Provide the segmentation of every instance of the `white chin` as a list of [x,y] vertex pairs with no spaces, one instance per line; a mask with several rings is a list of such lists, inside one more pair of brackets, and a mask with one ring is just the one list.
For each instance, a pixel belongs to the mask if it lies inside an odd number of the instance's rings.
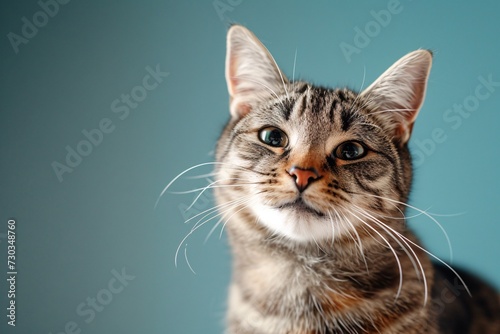
[[300,242],[310,242],[326,240],[330,240],[337,237],[345,231],[342,225],[338,224],[333,217],[325,216],[320,216],[316,214],[308,212],[302,212],[290,208],[278,209],[266,206],[266,205],[259,204],[254,206],[254,214],[259,218],[259,222],[271,230],[274,234],[287,237],[292,240]]

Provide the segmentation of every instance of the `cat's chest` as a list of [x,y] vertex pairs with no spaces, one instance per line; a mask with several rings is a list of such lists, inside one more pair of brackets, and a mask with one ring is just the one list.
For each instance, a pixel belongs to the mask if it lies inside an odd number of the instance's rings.
[[278,256],[261,256],[255,255],[235,277],[236,279],[231,289],[230,303],[231,307],[231,316],[244,318],[252,329],[249,333],[259,332],[280,333],[316,333],[318,328],[333,328],[337,326],[336,321],[343,321],[363,308],[363,301],[358,292],[354,290],[348,281],[335,277],[335,270],[329,267],[328,263],[309,259],[298,259],[282,258]]
[[286,305],[295,305],[313,301],[320,304],[329,305],[333,308],[337,305],[353,304],[352,293],[347,293],[349,283],[336,277],[334,268],[330,268],[331,264],[326,262],[321,262],[315,259],[302,259],[273,256],[256,256],[246,267],[239,283],[249,298],[271,306],[282,308]]

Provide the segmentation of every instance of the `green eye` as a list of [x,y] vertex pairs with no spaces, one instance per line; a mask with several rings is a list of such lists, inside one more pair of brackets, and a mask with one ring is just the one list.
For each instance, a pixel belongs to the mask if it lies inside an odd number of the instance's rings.
[[334,153],[335,156],[340,159],[345,160],[354,160],[359,159],[365,156],[367,152],[363,145],[357,142],[353,141],[349,141],[341,144],[337,147]]
[[264,143],[270,146],[275,147],[284,147],[288,144],[288,139],[285,133],[281,130],[277,128],[273,127],[266,127],[268,128],[261,129],[258,134],[259,139]]

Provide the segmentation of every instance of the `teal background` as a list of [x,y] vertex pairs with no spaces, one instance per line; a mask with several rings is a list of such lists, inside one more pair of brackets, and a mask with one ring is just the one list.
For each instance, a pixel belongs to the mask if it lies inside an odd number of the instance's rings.
[[[433,49],[435,57],[426,99],[412,138],[412,150],[424,152],[416,143],[428,143],[434,130],[447,139],[430,146],[417,166],[411,204],[434,213],[449,235],[454,253],[453,263],[473,270],[500,287],[498,195],[500,161],[498,157],[500,86],[455,128],[443,119],[446,110],[474,95],[480,75],[500,82],[498,1],[400,1],[400,9],[348,63],[340,47],[342,42],[354,45],[355,28],[363,29],[374,19],[370,11],[386,10],[390,1],[281,1],[219,0],[228,7],[219,15],[212,1],[72,1],[59,7],[59,12],[15,53],[6,35],[10,32],[20,35],[24,16],[30,21],[41,8],[36,1],[2,1],[0,5],[0,145],[1,149],[0,226],[0,277],[6,277],[7,219],[15,218],[17,225],[17,327],[6,325],[7,292],[5,278],[0,281],[0,333],[62,333],[73,321],[82,333],[221,333],[230,271],[230,257],[224,233],[219,240],[220,228],[204,243],[215,220],[195,231],[180,247],[177,269],[174,263],[175,250],[196,222],[182,224],[185,219],[212,206],[205,196],[192,212],[183,212],[195,195],[165,194],[153,209],[159,194],[171,179],[190,166],[213,160],[212,153],[218,134],[228,117],[227,94],[224,78],[225,34],[231,21],[246,25],[266,44],[282,68],[291,78],[296,50],[296,76],[326,85],[346,85],[359,89],[365,75],[365,87],[402,55],[417,48]],[[60,183],[51,165],[55,161],[64,163],[67,144],[74,149],[85,138],[81,131],[95,129],[103,118],[109,118],[114,128],[71,173],[65,173]],[[113,101],[142,83],[148,68],[157,66],[170,74],[123,120],[110,108]],[[444,259],[450,260],[446,239],[432,220],[421,215],[411,219],[410,225],[419,233],[428,249]],[[98,296],[107,302],[91,321],[75,311],[80,304]],[[119,293],[109,294],[113,269],[133,277]],[[183,179],[172,186],[174,191],[194,189],[204,180]],[[204,168],[189,175],[208,173],[211,168]]]

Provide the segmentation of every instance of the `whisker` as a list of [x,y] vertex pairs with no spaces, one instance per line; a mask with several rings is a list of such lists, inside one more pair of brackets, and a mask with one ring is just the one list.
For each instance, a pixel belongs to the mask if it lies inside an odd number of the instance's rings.
[[199,175],[195,176],[189,176],[185,178],[187,179],[200,179],[212,177],[217,175],[217,172],[213,171],[214,172]]
[[421,213],[433,221],[440,229],[444,235],[447,241],[448,246],[450,255],[450,262],[453,262],[453,254],[451,242],[449,237],[447,233],[443,227],[435,218],[425,211],[418,208],[409,204],[396,200],[389,198],[372,194],[367,193],[363,194],[359,194],[362,195],[370,196],[391,202],[397,204],[402,205]]
[[468,294],[472,297],[471,293],[469,289],[460,275],[448,264],[432,253],[423,248],[403,235],[400,236],[405,239],[409,242],[435,259],[445,266],[454,273],[466,290]]
[[[249,77],[240,75],[241,76],[236,76],[235,79],[238,79],[243,78],[244,80],[252,82],[260,85],[268,90],[280,103],[284,109],[284,110],[286,109],[283,103],[278,95],[273,89],[261,82],[250,78]],[[287,95],[288,97],[288,92]]]
[[214,186],[215,183],[231,180],[236,180],[241,178],[231,178],[229,179],[225,179],[217,180],[204,187],[198,190],[202,190],[200,192],[195,198],[191,204],[186,210],[186,211],[192,208],[192,207],[203,194],[207,189],[222,188],[239,187],[242,185],[244,185],[257,184],[253,182],[251,183],[242,183],[226,185],[220,185]]
[[[241,202],[225,210],[221,216],[221,217],[217,222],[212,228],[207,235],[204,241],[205,244],[214,232],[216,229],[222,222],[225,218],[226,214],[227,213],[238,206],[243,205],[245,201],[241,201]],[[229,221],[234,214],[240,211],[241,210],[238,210],[225,220],[228,221]],[[222,229],[221,232],[219,239],[220,238],[222,234]],[[248,207],[248,204],[247,206],[244,207]]]
[[365,264],[365,266],[368,273],[369,271],[369,270],[366,258],[364,252],[362,242],[360,237],[356,229],[353,224],[348,218],[347,216],[343,215],[346,221],[349,225],[357,237],[358,243],[356,243],[356,241],[357,240],[353,239],[356,245],[357,244],[359,249],[360,254]]
[[[383,218],[394,220],[402,220],[404,221],[409,219],[416,218],[423,215],[423,213],[419,212],[413,215],[407,215],[400,210],[397,210],[403,215],[401,216],[392,216],[386,215],[376,212],[372,212],[372,214],[377,216]],[[397,206],[395,207],[399,209]]]
[[[366,66],[364,66],[363,69],[364,69],[363,73],[363,77],[360,89],[359,88],[359,92],[362,92],[365,82],[366,76]],[[359,99],[361,94],[358,94],[352,104],[354,106],[355,106]]]
[[[340,218],[340,212],[339,214],[339,222],[344,228],[347,233],[354,243],[355,244],[357,244],[356,240],[352,234],[351,235],[351,230],[348,225],[347,228],[345,228],[344,223],[345,218],[347,218],[343,214],[344,218],[343,220],[341,216]],[[347,225],[347,222],[346,223]]]
[[213,212],[221,209],[227,206],[229,206],[238,201],[242,200],[242,198],[237,198],[239,199],[232,200],[228,202],[214,206],[211,208],[205,210],[184,221],[184,224],[186,224],[190,221],[204,214],[209,213],[200,219],[202,220],[205,217]]
[[294,60],[293,67],[292,78],[292,82],[294,82],[295,74],[296,65],[297,55],[297,48],[295,51]]
[[222,232],[223,233],[225,227],[233,215],[237,214],[238,213],[244,209],[248,207],[248,205],[246,205],[236,211],[229,217],[226,220],[223,224],[219,235],[219,240],[222,236]]
[[323,254],[326,254],[325,250],[321,248],[321,247],[318,243],[313,233],[309,231],[309,234],[312,238],[314,242],[319,249]]
[[206,244],[211,236],[215,231],[217,228],[221,223],[223,221],[224,215],[223,215],[211,229],[207,235],[204,240],[204,244]]
[[255,173],[260,173],[249,168],[244,167],[242,166],[238,166],[230,163],[218,162],[206,162],[204,163],[198,164],[188,168],[173,178],[162,191],[158,197],[156,202],[154,206],[154,208],[156,208],[161,198],[174,182],[178,180],[180,177],[184,175],[190,171],[204,166],[215,165],[221,165],[236,169],[248,171]]
[[262,45],[257,45],[255,41],[249,36],[247,36],[248,39],[250,43],[254,44],[258,48],[264,48],[267,52],[267,53],[273,62],[276,69],[279,74],[285,91],[288,99],[290,98],[286,89],[285,81],[282,73],[277,64],[277,63],[272,55],[269,51],[266,46]]
[[364,125],[376,128],[382,131],[384,130],[379,126],[378,125],[364,122],[359,122],[358,124]]
[[189,233],[185,236],[179,244],[179,246],[177,247],[174,259],[174,263],[176,268],[177,268],[177,264],[178,254],[181,247],[184,243],[189,237],[191,235],[199,228],[205,224],[203,223],[191,229]]
[[[354,244],[358,246],[358,248],[361,247],[360,249],[362,250],[362,247],[359,243],[358,245],[358,240],[360,241],[360,239],[357,240],[354,237],[351,233],[351,226],[353,230],[354,228],[354,227],[350,222],[346,216],[344,215],[341,216],[341,213],[334,209],[335,211],[335,213],[339,219],[338,221],[344,228],[349,237],[353,240]],[[346,226],[345,228],[344,221],[347,226],[347,229]],[[362,251],[361,251],[361,255],[364,255]],[[356,234],[358,233],[355,230]]]
[[461,212],[453,214],[440,214],[431,212],[427,210],[425,210],[427,213],[433,216],[444,217],[455,217],[464,215],[468,212]]
[[[335,237],[335,228],[333,218],[330,211],[327,211],[328,215],[329,215],[332,229],[332,238],[331,245],[335,244],[334,243]],[[336,211],[335,208],[334,211]]]
[[202,222],[204,222],[204,219],[215,213],[214,217],[220,216],[224,213],[230,210],[231,210],[232,207],[237,206],[246,201],[250,198],[250,196],[246,196],[242,198],[241,198],[228,202],[223,205],[220,205],[210,212],[206,214],[201,218],[197,221],[193,228]]
[[214,162],[208,162],[204,163],[198,164],[187,169],[180,173],[170,181],[167,185],[162,191],[159,196],[156,202],[154,207],[156,208],[160,199],[164,194],[170,187],[173,183],[183,175],[192,170],[200,167],[210,165],[215,165],[220,163]]
[[[401,239],[402,235],[396,231],[386,224],[374,217],[364,210],[360,208],[354,208],[357,212],[369,219],[386,231],[400,246],[407,255],[413,266],[418,276],[422,276],[424,287],[424,307],[427,303],[428,286],[427,281],[423,267],[420,260],[413,249],[408,244],[404,239]],[[396,237],[397,235],[401,240],[407,247],[403,246]],[[408,250],[409,249],[412,254],[409,253]]]
[[185,259],[187,264],[189,268],[193,273],[194,274],[196,275],[196,273],[193,269],[188,259],[187,252],[187,248],[188,244],[186,243],[184,251]]
[[[244,209],[248,207],[245,202],[244,204],[243,202],[238,204],[233,208],[230,210],[235,209],[239,206],[243,206],[242,207],[234,212],[226,219],[225,220],[223,224],[219,235],[219,240],[220,238],[221,240],[224,229],[224,228],[229,221],[234,215],[238,213]],[[224,214],[223,219],[225,215],[230,209],[228,209]],[[251,201],[246,201],[249,202]]]
[[[189,237],[197,230],[201,227],[205,225],[205,224],[221,215],[225,211],[221,212],[220,212],[213,216],[207,219],[200,223],[201,220],[198,221],[188,233],[181,241],[178,246],[175,254],[175,258],[174,262],[176,267],[177,267],[177,261],[178,255],[180,248]],[[215,211],[210,212],[213,213],[218,210],[216,208]],[[209,215],[207,215],[202,218],[203,219]],[[234,202],[238,201],[242,201],[239,199]],[[233,204],[235,203],[231,203],[231,205]]]
[[290,100],[290,98],[286,85],[283,75],[277,64],[277,63],[273,56],[271,54],[271,59],[272,59],[275,66],[280,76],[281,81],[285,92],[288,100]]
[[393,254],[396,260],[398,268],[400,275],[399,285],[398,290],[396,295],[396,299],[399,298],[402,289],[403,277],[402,265],[398,257],[396,252],[392,246],[388,241],[382,234],[369,224],[355,214],[349,210],[348,210],[350,214],[351,214],[359,220],[359,221],[367,226],[377,234],[387,245]]
[[394,109],[388,109],[380,110],[372,112],[371,111],[371,115],[382,114],[380,113],[394,112],[409,111],[413,111],[413,109],[407,108],[396,108]]

